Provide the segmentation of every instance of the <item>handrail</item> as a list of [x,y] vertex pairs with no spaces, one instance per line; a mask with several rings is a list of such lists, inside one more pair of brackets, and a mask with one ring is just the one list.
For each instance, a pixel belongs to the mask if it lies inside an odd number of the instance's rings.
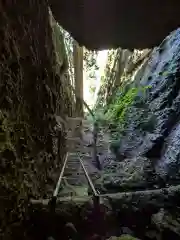
[[83,169],[84,173],[89,184],[93,192],[94,196],[98,196],[98,194],[95,188],[93,183],[92,182],[92,181],[89,176],[83,162],[80,156],[79,155],[79,160]]
[[93,160],[95,161],[96,165],[96,166],[98,169],[99,171],[101,168],[97,152],[97,144],[98,130],[98,126],[97,122],[94,122],[93,131]]
[[65,159],[63,165],[62,169],[60,173],[58,181],[56,185],[55,192],[54,190],[53,197],[55,197],[56,198],[58,194],[62,179],[64,172],[67,162],[69,153],[66,153]]
[[83,100],[85,99],[83,99],[79,96],[77,95],[74,87],[70,84],[69,85],[71,89],[75,95],[75,97],[81,101],[82,101],[83,104],[86,108],[94,120],[95,120],[95,116],[93,112],[90,108],[88,104]]
[[[67,162],[69,153],[66,153],[65,159],[63,165],[62,169],[60,173],[58,181],[56,185],[55,192],[54,190],[53,196],[54,198],[58,198],[57,197],[59,190],[63,177],[64,172]],[[84,165],[84,164],[80,156],[78,156],[79,158],[80,163],[82,167],[87,180],[93,192],[94,196],[99,196],[99,194],[97,192],[91,179],[89,176],[85,166]]]

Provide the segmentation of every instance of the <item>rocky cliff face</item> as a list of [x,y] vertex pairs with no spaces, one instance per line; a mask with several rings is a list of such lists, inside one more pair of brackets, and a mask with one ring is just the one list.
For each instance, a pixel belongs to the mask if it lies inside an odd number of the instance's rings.
[[[141,239],[179,239],[180,233],[179,214],[179,210],[180,150],[180,141],[179,137],[180,129],[180,67],[179,63],[180,59],[180,28],[173,32],[156,48],[150,54],[135,71],[135,74],[129,79],[124,91],[128,93],[130,88],[134,87],[137,91],[137,95],[129,105],[125,117],[125,122],[121,123],[122,131],[120,137],[117,142],[111,144],[110,148],[114,154],[114,159],[105,165],[100,178],[96,182],[96,187],[103,193],[107,193],[109,202],[118,219],[119,224],[132,230],[137,237]],[[120,96],[116,103],[120,105],[124,95],[117,92]],[[121,112],[118,116],[120,122]],[[115,124],[110,124],[111,129]]]
[[[54,27],[57,23],[52,24],[50,20],[49,10],[46,1],[11,1],[1,3],[0,13],[0,66],[0,146],[0,186],[1,196],[0,205],[2,206],[0,210],[0,234],[1,238],[9,239],[14,238],[12,230],[17,228],[18,224],[23,217],[24,203],[29,197],[45,197],[52,194],[52,188],[57,180],[56,172],[59,171],[60,159],[57,159],[57,144],[54,140],[55,128],[57,126],[56,115],[63,117],[71,114],[71,102],[64,83],[66,79],[65,75],[67,68],[63,51],[58,54],[61,59],[57,66],[57,56],[55,41],[52,40],[55,35]],[[59,124],[59,129],[61,146],[60,150],[62,159],[65,150],[65,144],[63,124]],[[58,35],[59,42],[63,45],[63,39]],[[18,231],[19,233],[18,237],[21,238],[22,231]]]
[[[147,169],[147,164],[152,174],[146,176],[143,181],[145,183],[152,182],[156,182],[159,177],[163,179],[168,183],[171,183],[179,179],[180,161],[180,141],[179,137],[180,125],[180,67],[179,63],[180,59],[180,28],[170,34],[161,44],[160,46],[154,49],[149,58],[145,62],[143,66],[136,75],[132,84],[133,86],[146,88],[145,94],[140,91],[129,111],[126,120],[126,126],[120,139],[116,158],[116,163],[117,166],[113,169],[113,163],[105,170],[104,181],[107,185],[120,187],[124,182],[124,178],[126,183],[126,188],[128,183],[139,183],[134,186],[148,186],[142,184],[142,177]],[[130,168],[137,175],[133,177],[129,170]],[[129,172],[129,175],[125,178],[124,172]],[[108,175],[107,172],[113,172],[114,175]],[[139,168],[137,163],[140,161]],[[123,161],[122,163],[117,163]]]

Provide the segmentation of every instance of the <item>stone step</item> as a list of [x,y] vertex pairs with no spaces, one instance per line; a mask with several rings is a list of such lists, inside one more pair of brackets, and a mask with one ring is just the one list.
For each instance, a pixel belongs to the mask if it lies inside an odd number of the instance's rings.
[[80,164],[78,160],[77,162],[76,162],[69,164],[66,165],[66,169],[70,168],[76,170],[74,168],[78,169],[76,168],[80,166]]
[[[65,169],[65,173],[70,172],[76,173],[77,171],[81,170],[82,166],[81,168],[81,165],[76,165],[78,166],[75,166],[71,167],[73,166],[68,166],[66,170]],[[86,167],[90,166],[88,164],[84,164],[85,168]]]
[[71,179],[74,180],[72,179],[77,179],[77,177],[75,176],[68,177],[64,176],[63,179],[67,180]]
[[[67,137],[67,149],[69,153],[69,158],[65,170],[64,175],[67,179],[68,183],[70,182],[73,186],[87,181],[82,167],[79,161],[77,152],[80,155],[89,174],[92,179],[96,179],[100,176],[100,172],[96,168],[96,162],[93,158],[93,153],[94,149],[92,145],[90,147],[89,143],[93,141],[93,125],[92,121],[81,119],[83,118],[68,118],[68,129],[66,139]],[[105,155],[107,151],[108,155],[109,154],[108,150],[111,139],[109,139],[108,131],[104,127],[100,126],[98,131],[97,146],[97,154],[101,154]]]
[[77,164],[79,165],[79,160],[77,158],[77,160],[69,162],[68,162],[66,166],[78,165]]
[[71,173],[76,174],[77,174],[78,170],[79,172],[80,166],[77,166],[73,168],[69,167],[65,169],[64,174],[71,172]]
[[78,159],[77,160],[69,162],[68,161],[66,166],[68,166],[79,165],[80,163]]
[[[80,163],[79,159],[75,159],[75,160],[69,162],[68,161],[66,166],[79,165]],[[86,160],[82,159],[85,163],[85,160],[87,162],[91,162],[92,158],[90,160],[88,159],[84,159]]]
[[68,164],[67,162],[66,169],[71,168],[77,168],[79,165],[80,167],[80,165],[79,161],[75,162]]
[[78,164],[70,164],[72,165],[68,165],[67,164],[66,169],[70,169],[72,171],[76,171],[77,169],[80,165]]
[[68,150],[68,152],[73,153],[78,152],[76,153],[88,154],[86,153],[90,154],[91,154],[91,153],[93,150],[93,148],[80,146],[75,147],[74,146],[67,148]]
[[89,157],[92,155],[89,153],[82,153],[73,152],[69,153],[69,158],[78,157],[78,156],[85,157]]
[[65,139],[67,140],[65,141],[70,142],[74,141],[77,142],[82,142],[82,139],[79,137],[70,137]]
[[[77,156],[73,156],[75,157],[71,157],[68,159],[68,163],[66,164],[72,163],[72,164],[76,162],[77,163],[79,163],[79,157]],[[89,161],[89,163],[92,159],[92,156],[80,156],[83,161]]]

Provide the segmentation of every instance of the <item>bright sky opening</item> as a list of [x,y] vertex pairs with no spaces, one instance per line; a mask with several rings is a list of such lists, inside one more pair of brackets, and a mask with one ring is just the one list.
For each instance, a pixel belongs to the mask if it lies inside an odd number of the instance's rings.
[[92,107],[95,104],[98,91],[99,91],[100,85],[101,76],[103,76],[105,67],[107,60],[107,58],[108,50],[103,50],[98,52],[97,60],[97,64],[99,68],[99,70],[97,70],[95,74],[96,76],[96,84],[95,82],[96,88],[95,93],[93,98],[91,91],[90,90],[91,82],[87,80],[89,79],[88,78],[87,74],[84,70],[83,76],[84,74],[84,99],[87,103],[88,105]]

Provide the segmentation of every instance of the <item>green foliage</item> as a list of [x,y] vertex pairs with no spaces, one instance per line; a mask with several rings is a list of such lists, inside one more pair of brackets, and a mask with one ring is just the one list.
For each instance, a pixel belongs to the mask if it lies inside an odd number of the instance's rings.
[[147,86],[146,87],[130,88],[129,89],[125,88],[120,90],[121,91],[119,95],[119,90],[117,93],[115,98],[111,104],[107,106],[107,110],[105,118],[109,121],[112,121],[119,124],[119,125],[122,129],[124,126],[127,114],[135,100],[136,99],[137,100],[138,95],[142,102],[145,97],[146,91],[146,90],[151,87]]
[[136,97],[139,90],[138,88],[131,88],[131,89],[127,91],[127,93],[122,96],[117,96],[112,104],[110,105],[106,115],[107,117],[107,119],[117,121],[122,123],[124,121],[125,117],[125,115],[128,109],[133,102],[135,97]]

